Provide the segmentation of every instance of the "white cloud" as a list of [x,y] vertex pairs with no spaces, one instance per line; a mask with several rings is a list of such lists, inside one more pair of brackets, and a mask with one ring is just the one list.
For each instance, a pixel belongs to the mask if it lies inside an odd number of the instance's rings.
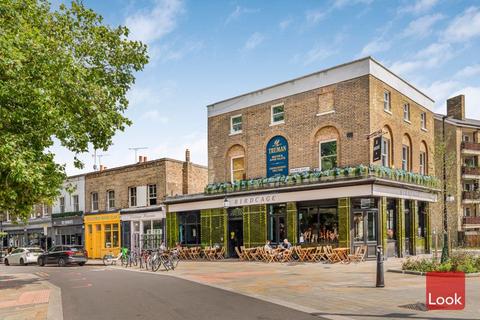
[[199,41],[187,41],[179,45],[175,42],[169,43],[162,45],[155,45],[150,47],[150,55],[151,61],[162,61],[160,62],[177,61],[183,59],[187,55],[193,52],[197,52],[203,48],[203,42]]
[[326,16],[328,12],[327,10],[312,10],[306,12],[306,17],[307,23],[311,24],[315,24],[324,19]]
[[456,96],[461,94],[465,94],[466,112],[466,117],[474,119],[480,119],[480,87],[467,86],[456,91],[450,96]]
[[255,32],[248,38],[245,44],[243,49],[246,50],[252,50],[254,49],[264,41],[264,37],[261,33],[257,32]]
[[387,51],[391,47],[391,43],[388,41],[384,40],[380,38],[378,38],[371,41],[364,46],[361,51],[360,56],[366,56],[381,52]]
[[238,19],[239,18],[243,15],[253,13],[259,12],[261,10],[257,9],[253,9],[242,7],[237,5],[232,13],[226,18],[225,23],[226,24]]
[[452,48],[450,44],[446,43],[433,43],[428,46],[420,51],[409,60],[401,60],[393,63],[391,66],[392,71],[404,75],[416,71],[423,69],[429,69],[439,67],[454,57],[454,53]]
[[204,165],[207,165],[208,161],[208,147],[206,133],[194,132],[183,136],[169,137],[165,137],[160,144],[157,145],[149,151],[156,160],[156,158],[169,157],[174,159],[185,160],[185,149],[190,149],[192,162]]
[[447,98],[451,96],[452,92],[457,91],[461,83],[451,80],[446,81],[436,81],[426,87],[420,89],[423,91],[429,96],[435,100],[436,104],[435,111],[437,112],[441,112]]
[[348,5],[353,5],[360,4],[367,5],[371,4],[374,0],[334,0],[333,7],[336,8],[342,8]]
[[435,24],[437,22],[443,19],[445,17],[441,14],[433,14],[429,15],[423,16],[415,20],[411,21],[407,27],[402,34],[403,36],[408,37],[423,37],[427,36],[432,33],[432,28]]
[[162,116],[160,112],[157,110],[151,110],[146,112],[141,115],[141,119],[151,121],[158,122],[162,124],[165,124],[169,122],[169,118],[165,116]]
[[420,14],[428,11],[434,7],[438,2],[438,0],[417,0],[414,4],[403,7],[402,6],[399,10],[400,13],[409,13]]
[[279,27],[282,31],[286,29],[290,26],[293,21],[293,19],[289,18],[284,20],[283,20],[279,23]]
[[452,42],[458,42],[467,41],[475,37],[480,36],[480,9],[476,7],[471,7],[466,10],[460,15],[455,18],[449,25],[445,31],[443,37],[445,41]]
[[[330,48],[323,46],[317,46],[308,51],[303,59],[304,64],[307,65],[327,58],[331,56],[336,52]],[[298,57],[297,55],[297,59],[301,57]]]
[[184,5],[182,0],[156,0],[154,7],[147,10],[138,11],[132,15],[127,17],[125,23],[130,30],[129,38],[141,41],[145,43],[150,44],[160,39],[174,30],[177,24],[178,15],[183,12]]
[[480,75],[480,64],[475,64],[466,67],[457,72],[455,75],[456,78],[464,78],[471,77],[475,76]]

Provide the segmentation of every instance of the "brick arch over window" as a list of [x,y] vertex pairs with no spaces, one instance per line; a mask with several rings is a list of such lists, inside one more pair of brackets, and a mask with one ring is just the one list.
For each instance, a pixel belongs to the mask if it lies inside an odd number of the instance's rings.
[[[408,171],[412,171],[413,164],[412,161],[413,148],[412,143],[411,137],[407,134],[404,134],[402,139],[401,158],[402,162],[401,163],[401,168]],[[405,147],[409,148],[406,150],[404,150],[404,146]]]
[[[424,173],[422,174],[428,175],[430,171],[429,164],[429,155],[427,143],[424,141],[422,141],[420,145],[419,152],[420,150],[419,161],[419,173]],[[424,172],[422,172],[422,160],[423,162],[424,168]],[[424,157],[424,159],[421,158]],[[423,157],[422,155],[423,153]]]
[[[390,126],[386,125],[385,125],[382,130],[383,134],[383,139],[388,141],[383,141],[382,144],[382,165],[389,166],[387,167],[392,167],[394,164],[394,149],[395,143],[392,130],[391,130]],[[373,140],[372,138],[372,142],[373,144]]]
[[[339,130],[335,127],[331,125],[320,128],[315,134],[314,139],[315,143],[314,162],[314,168],[320,168],[324,169],[321,164],[321,144],[329,142],[336,141],[336,157],[335,161],[337,168],[343,164],[339,163],[341,158],[340,155],[340,135]],[[331,148],[328,149],[331,150]]]
[[[241,175],[241,179],[246,179],[246,159],[245,148],[239,144],[235,144],[229,148],[226,154],[225,161],[226,175],[225,173],[226,180],[234,181],[235,180],[239,180]],[[243,170],[241,169],[243,165]]]

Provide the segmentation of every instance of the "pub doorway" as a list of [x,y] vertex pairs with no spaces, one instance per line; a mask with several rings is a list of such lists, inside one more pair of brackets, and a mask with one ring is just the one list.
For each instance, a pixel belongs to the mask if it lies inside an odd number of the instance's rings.
[[243,208],[230,208],[228,211],[228,256],[234,258],[238,258],[235,248],[238,248],[240,252],[240,247],[243,246]]
[[352,199],[352,206],[353,212],[352,216],[353,242],[353,247],[350,251],[354,252],[357,247],[365,245],[367,248],[366,258],[372,258],[376,257],[376,248],[378,244],[378,199],[374,198],[367,198],[365,199]]

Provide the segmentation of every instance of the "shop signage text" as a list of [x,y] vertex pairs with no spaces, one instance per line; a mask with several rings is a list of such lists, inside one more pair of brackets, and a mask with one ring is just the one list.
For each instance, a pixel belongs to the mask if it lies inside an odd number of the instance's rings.
[[288,143],[286,139],[282,136],[274,136],[268,143],[266,148],[267,160],[266,166],[267,168],[267,177],[273,177],[277,176],[288,175]]
[[235,207],[238,206],[253,205],[264,204],[275,203],[280,201],[279,196],[278,194],[272,194],[270,195],[259,195],[242,197],[238,197],[230,199],[231,205],[231,206]]

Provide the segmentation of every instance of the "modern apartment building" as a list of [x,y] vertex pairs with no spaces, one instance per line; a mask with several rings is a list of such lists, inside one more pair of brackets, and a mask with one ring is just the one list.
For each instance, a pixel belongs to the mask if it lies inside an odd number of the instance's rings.
[[372,257],[377,245],[382,245],[388,256],[399,256],[428,252],[430,247],[430,204],[437,201],[437,184],[434,175],[434,127],[433,100],[373,59],[368,57],[208,105],[208,170],[209,184],[201,194],[168,198],[167,228],[169,245],[180,242],[186,245],[209,245],[218,244],[227,247],[229,255],[233,255],[235,246],[262,246],[267,239],[277,244],[287,237],[291,242],[305,245],[327,243],[352,249],[366,244]]
[[149,161],[140,155],[138,163],[130,165],[108,169],[102,167],[100,171],[92,172],[85,175],[85,200],[86,206],[84,218],[86,248],[90,256],[94,258],[100,258],[109,253],[117,254],[122,246],[134,249],[149,247],[158,247],[164,239],[165,229],[165,207],[162,202],[166,196],[170,196],[200,192],[207,183],[207,167],[191,163],[189,151],[187,149],[185,162],[166,158]]
[[[447,193],[453,197],[453,201],[447,204],[449,218],[448,223],[452,245],[480,246],[480,192],[479,188],[480,176],[480,166],[479,162],[480,152],[480,121],[465,118],[465,97],[461,95],[447,100],[447,115],[435,114],[435,123],[436,141],[446,153]],[[438,177],[442,175],[441,169],[442,159],[439,154],[437,161]],[[443,125],[445,125],[445,141],[443,144]]]

